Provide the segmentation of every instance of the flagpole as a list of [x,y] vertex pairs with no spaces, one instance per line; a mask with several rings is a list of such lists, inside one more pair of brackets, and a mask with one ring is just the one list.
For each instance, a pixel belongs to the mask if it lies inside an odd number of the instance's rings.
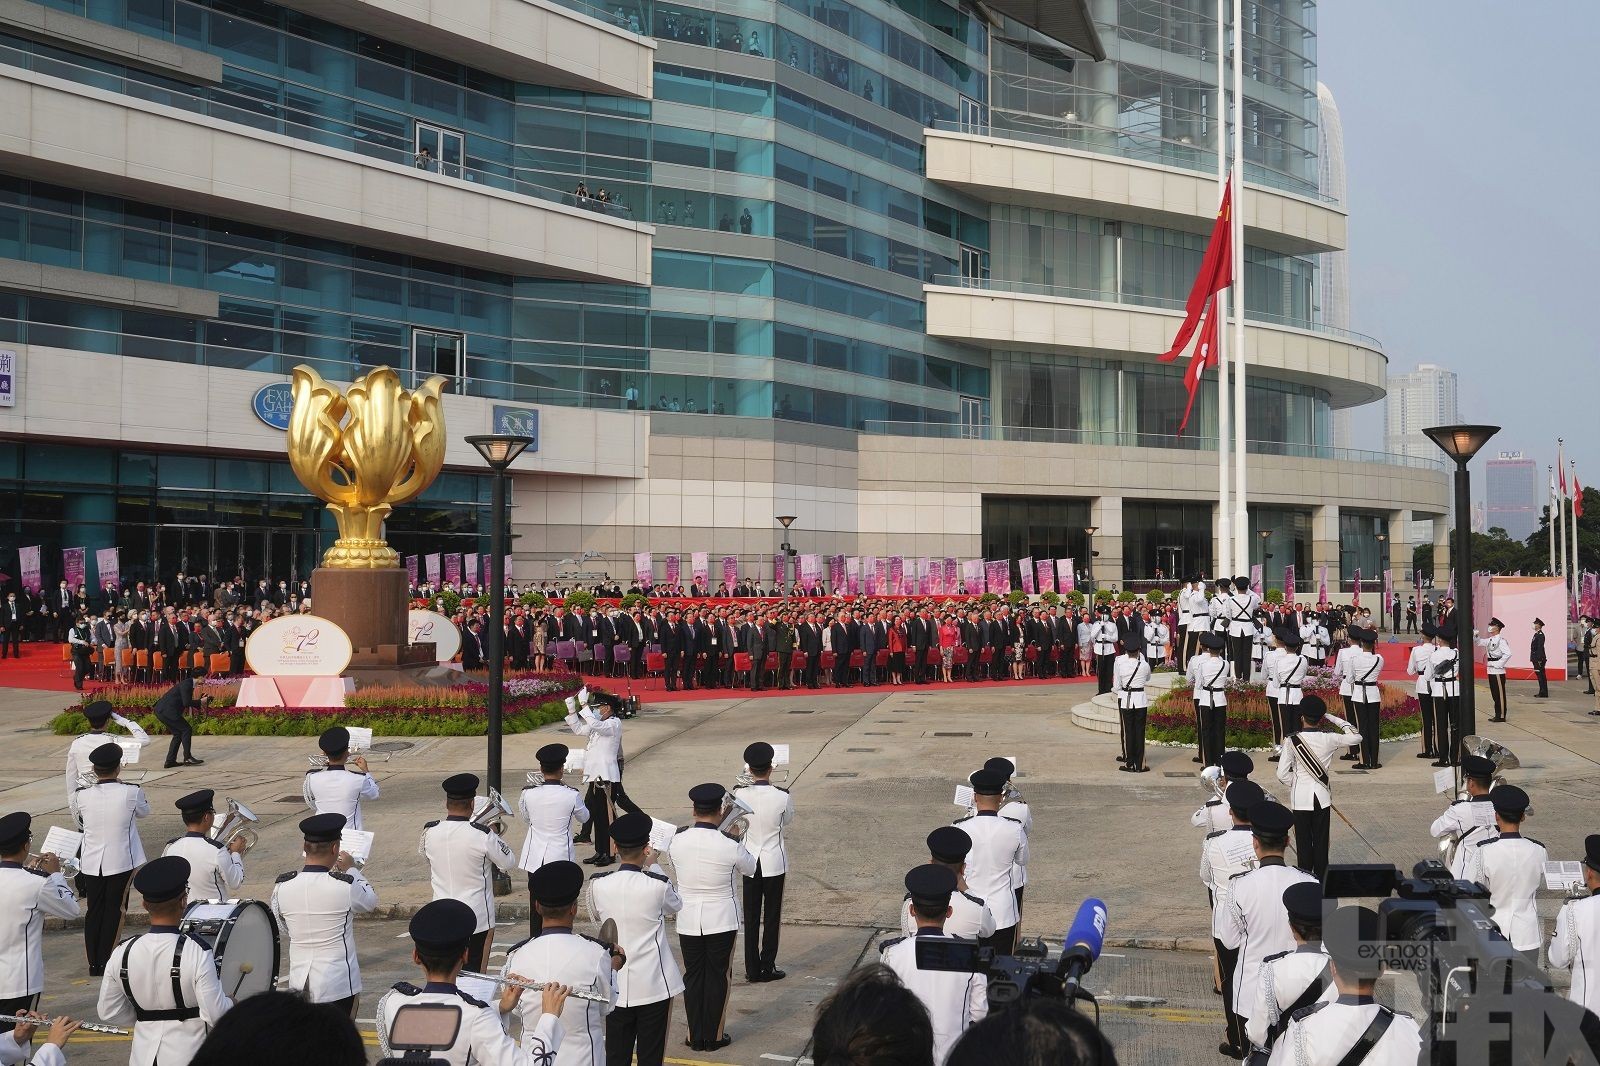
[[1567,549],[1565,491],[1559,488],[1560,480],[1564,478],[1564,440],[1558,437],[1558,457],[1556,467],[1557,483],[1558,487],[1555,502],[1557,519],[1558,541],[1557,565],[1559,569],[1553,572],[1552,576],[1565,576]]
[[1551,576],[1557,576],[1556,559],[1556,536],[1558,519],[1556,508],[1556,485],[1553,467],[1547,465],[1547,473],[1549,477],[1549,510],[1547,527],[1549,536],[1549,571]]
[[[1579,566],[1578,519],[1577,486],[1575,470],[1575,461],[1569,461],[1569,468],[1572,497],[1571,513],[1572,517],[1571,526],[1571,565],[1568,572],[1571,586],[1572,603],[1579,603],[1579,583],[1580,575]],[[1569,608],[1569,621],[1573,612]]]
[[1247,574],[1249,559],[1249,523],[1246,486],[1247,438],[1248,423],[1246,414],[1245,269],[1242,180],[1244,161],[1243,116],[1243,0],[1232,0],[1233,27],[1232,72],[1234,108],[1232,186],[1233,282],[1231,306],[1233,310],[1235,375],[1233,380],[1234,452],[1235,471],[1234,486],[1234,536],[1235,574]]
[[[1224,338],[1226,328],[1217,330],[1218,388],[1218,455],[1219,471],[1218,543],[1215,555],[1216,569],[1212,576],[1217,579],[1228,572],[1233,556],[1229,482],[1229,450],[1231,438],[1229,407],[1229,368]],[[1217,33],[1217,172],[1219,201],[1226,192],[1228,180],[1228,106],[1226,88],[1227,64],[1227,31],[1225,15],[1225,0],[1216,0]],[[1229,304],[1226,290],[1219,290],[1214,297],[1213,313],[1222,316],[1218,320],[1219,326],[1225,324]],[[1240,280],[1236,275],[1232,281],[1236,286]]]

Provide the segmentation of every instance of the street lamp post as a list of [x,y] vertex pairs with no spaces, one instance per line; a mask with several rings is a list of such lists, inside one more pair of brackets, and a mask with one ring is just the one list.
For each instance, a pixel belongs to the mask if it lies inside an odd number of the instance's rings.
[[[1455,516],[1453,554],[1453,566],[1462,577],[1457,590],[1457,634],[1459,694],[1456,711],[1455,734],[1457,740],[1476,733],[1474,662],[1472,636],[1474,620],[1471,547],[1471,517],[1469,463],[1476,453],[1499,431],[1500,427],[1483,425],[1452,425],[1424,429],[1425,434],[1455,463],[1454,496]],[[1451,763],[1459,763],[1459,752],[1450,752]]]
[[1386,556],[1386,546],[1388,539],[1388,534],[1381,532],[1375,535],[1379,545],[1379,563],[1378,570],[1380,605],[1380,628],[1387,628],[1390,616],[1390,605],[1382,602],[1382,590],[1387,588],[1383,575],[1388,568]]
[[776,516],[776,520],[784,529],[783,541],[780,547],[783,573],[780,580],[782,599],[786,603],[789,596],[789,590],[790,584],[787,579],[788,575],[791,546],[788,540],[788,530],[796,518],[793,514]]
[[1262,597],[1264,598],[1267,587],[1267,574],[1266,561],[1272,557],[1267,551],[1268,542],[1274,531],[1270,529],[1260,529],[1257,534],[1260,540],[1261,552],[1262,584]]
[[503,717],[505,544],[508,509],[506,493],[509,466],[533,442],[532,438],[513,435],[496,434],[471,436],[465,438],[482,456],[492,471],[490,587],[490,622],[484,650],[488,666],[487,717],[487,769],[488,787],[499,790],[502,782],[502,741]]
[[1088,588],[1088,600],[1092,608],[1094,600],[1095,584],[1093,559],[1095,555],[1092,545],[1094,536],[1098,530],[1098,526],[1085,526],[1084,530],[1086,537],[1086,558],[1085,563]]

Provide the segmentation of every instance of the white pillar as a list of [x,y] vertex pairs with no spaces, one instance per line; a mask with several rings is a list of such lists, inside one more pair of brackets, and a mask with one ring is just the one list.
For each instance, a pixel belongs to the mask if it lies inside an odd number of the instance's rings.
[[1233,126],[1232,209],[1233,288],[1231,301],[1234,319],[1234,450],[1235,472],[1234,497],[1234,574],[1248,574],[1249,551],[1248,538],[1249,525],[1246,495],[1247,432],[1245,354],[1245,301],[1243,205],[1242,172],[1244,164],[1243,138],[1244,110],[1243,77],[1243,0],[1232,0],[1233,34],[1232,76],[1234,121]]
[[[1219,495],[1215,577],[1231,572],[1233,559],[1232,521],[1229,485],[1229,451],[1231,443],[1231,427],[1229,386],[1230,374],[1225,341],[1228,301],[1226,292],[1218,292],[1213,299],[1213,314],[1217,316],[1218,400],[1218,453]],[[1226,0],[1216,0],[1217,36],[1217,170],[1219,203],[1227,188],[1228,172],[1227,122],[1228,114],[1226,86],[1227,54]]]

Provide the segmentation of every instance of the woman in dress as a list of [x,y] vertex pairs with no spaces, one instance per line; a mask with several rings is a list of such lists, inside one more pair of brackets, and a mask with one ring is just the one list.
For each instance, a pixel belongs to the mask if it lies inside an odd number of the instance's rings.
[[902,684],[906,668],[906,635],[902,618],[891,615],[887,629],[885,646],[889,653],[888,662],[891,680],[891,684],[897,686]]
[[533,649],[533,670],[538,671],[546,670],[546,649],[548,637],[548,615],[541,614],[534,627],[532,639]]
[[952,615],[947,613],[940,624],[938,631],[938,642],[941,658],[942,680],[949,684],[952,680],[953,657],[955,648],[960,642],[960,631]]
[[114,654],[115,678],[118,683],[126,683],[129,679],[129,664],[125,662],[125,654],[131,649],[130,636],[130,617],[127,611],[118,611],[113,627],[114,639]]

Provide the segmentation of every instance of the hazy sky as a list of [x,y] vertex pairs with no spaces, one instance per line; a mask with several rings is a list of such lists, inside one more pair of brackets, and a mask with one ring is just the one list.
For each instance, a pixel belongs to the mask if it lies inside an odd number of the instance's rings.
[[[1429,361],[1458,372],[1462,420],[1503,426],[1486,451],[1520,449],[1543,465],[1554,461],[1556,436],[1564,436],[1583,483],[1600,486],[1600,247],[1600,135],[1596,131],[1594,62],[1600,51],[1600,5],[1593,0],[1542,0],[1526,7],[1472,0],[1326,0],[1319,4],[1318,76],[1334,92],[1343,120],[1349,183],[1352,328],[1381,338],[1395,372]],[[1357,414],[1357,447],[1382,448],[1381,403]]]

